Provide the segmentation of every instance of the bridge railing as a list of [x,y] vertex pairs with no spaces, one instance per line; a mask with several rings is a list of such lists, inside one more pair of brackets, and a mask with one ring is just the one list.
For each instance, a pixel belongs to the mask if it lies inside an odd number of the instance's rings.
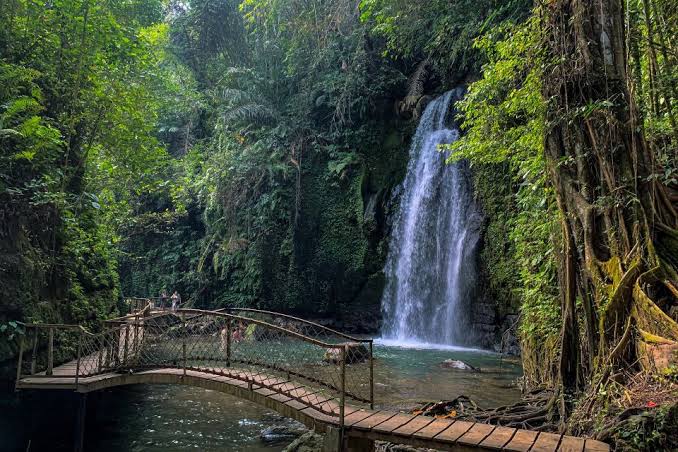
[[240,316],[261,320],[299,332],[310,337],[334,343],[353,342],[369,344],[373,340],[369,338],[362,338],[344,333],[333,329],[321,324],[297,317],[289,315],[271,311],[249,308],[222,308],[213,312],[224,312]]
[[126,306],[128,314],[132,314],[136,312],[141,311],[149,305],[153,304],[156,301],[149,297],[145,298],[137,297],[125,297],[124,300],[124,305]]
[[[25,324],[25,333],[20,339],[20,345],[17,369],[17,380],[23,376],[30,375],[40,377],[61,377],[53,374],[54,368],[77,358],[77,349],[78,339],[84,329],[77,325],[55,324]],[[67,377],[72,378],[73,374]]]
[[102,333],[94,334],[78,325],[60,324],[25,324],[26,333],[20,341],[20,348],[17,369],[17,381],[24,377],[39,378],[65,378],[78,380],[80,378],[117,370],[126,366],[136,358],[142,345],[141,338],[143,329],[140,322],[133,319],[128,322],[105,323]]
[[[256,319],[294,331],[314,339],[331,344],[347,344],[347,355],[346,359],[349,364],[346,370],[347,387],[352,388],[364,388],[359,392],[361,401],[369,401],[370,407],[374,407],[374,371],[373,340],[369,338],[362,338],[341,332],[315,322],[285,314],[264,310],[248,308],[223,308],[215,312],[224,312],[248,318]],[[354,363],[363,363],[367,366],[355,366]]]
[[[183,309],[173,312],[153,312],[148,310],[107,323],[102,333],[93,334],[76,325],[26,325],[28,331],[34,332],[30,348],[22,341],[16,381],[24,377],[41,378],[67,377],[75,378],[75,385],[81,379],[111,372],[134,372],[147,369],[172,368],[188,371],[195,370],[246,382],[249,387],[264,387],[291,397],[308,406],[342,419],[346,400],[373,405],[373,362],[371,341],[352,337],[300,319],[281,315],[277,320],[271,312],[245,312],[241,315],[223,311],[219,312],[190,309]],[[24,348],[32,350],[30,364],[23,362]],[[47,359],[36,359],[39,350],[46,350]]]
[[[172,306],[172,299],[168,296],[160,296],[156,297],[128,297],[124,298],[124,303],[127,307],[130,314],[133,314],[144,310],[147,306],[155,310],[171,310]],[[178,307],[184,307],[190,302],[188,300],[181,303]]]

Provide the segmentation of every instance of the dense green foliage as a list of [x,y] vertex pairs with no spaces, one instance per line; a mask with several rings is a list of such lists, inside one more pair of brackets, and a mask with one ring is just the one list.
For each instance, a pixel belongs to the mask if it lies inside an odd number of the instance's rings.
[[505,21],[513,22],[523,20],[529,11],[531,1],[517,0],[498,2],[491,0],[449,2],[445,0],[436,0],[421,2],[416,2],[405,0],[361,0],[362,19],[374,22],[373,32],[386,40],[385,51],[392,57],[418,61],[423,59],[428,60],[442,83],[448,86],[459,82],[461,77],[478,74],[482,60],[473,47],[474,40]]
[[117,252],[115,245],[119,220],[132,212],[131,199],[144,191],[149,192],[162,182],[161,167],[166,164],[166,152],[155,137],[153,116],[159,104],[152,92],[158,74],[153,71],[158,59],[159,42],[163,33],[161,3],[153,1],[104,6],[86,1],[62,1],[46,3],[10,0],[0,9],[0,138],[2,149],[0,171],[0,210],[2,217],[0,265],[3,303],[2,323],[9,318],[80,321],[94,320],[107,315],[114,309],[118,293]]

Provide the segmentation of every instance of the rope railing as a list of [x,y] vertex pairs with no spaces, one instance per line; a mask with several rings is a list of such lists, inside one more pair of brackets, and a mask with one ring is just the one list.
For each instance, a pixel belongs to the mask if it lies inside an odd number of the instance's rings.
[[26,324],[26,333],[21,341],[17,378],[75,378],[76,387],[81,379],[113,372],[135,372],[152,369],[170,368],[214,374],[246,382],[249,388],[262,387],[281,393],[326,414],[339,417],[342,426],[346,399],[374,406],[372,340],[353,337],[312,322],[286,315],[251,309],[232,309],[213,311],[186,309],[159,312],[141,308],[128,315],[105,323],[103,331],[94,335],[78,325],[44,324]]

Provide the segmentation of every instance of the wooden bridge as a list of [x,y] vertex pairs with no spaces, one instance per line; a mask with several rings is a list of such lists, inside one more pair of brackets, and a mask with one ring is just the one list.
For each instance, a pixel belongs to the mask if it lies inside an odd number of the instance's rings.
[[[370,451],[377,440],[443,450],[464,451],[491,450],[522,451],[609,451],[608,445],[593,440],[450,419],[440,419],[374,408],[374,365],[372,340],[353,337],[309,321],[273,312],[249,309],[226,309],[211,311],[181,308],[174,311],[163,306],[154,307],[144,300],[135,302],[130,315],[108,321],[99,333],[91,333],[80,326],[49,324],[26,324],[27,332],[20,348],[16,384],[16,389],[60,389],[73,390],[83,394],[115,386],[144,383],[182,384],[220,391],[252,401],[295,419],[320,432],[326,432],[326,450]],[[84,426],[84,402],[79,413],[79,423]],[[82,428],[76,449],[82,449]]]

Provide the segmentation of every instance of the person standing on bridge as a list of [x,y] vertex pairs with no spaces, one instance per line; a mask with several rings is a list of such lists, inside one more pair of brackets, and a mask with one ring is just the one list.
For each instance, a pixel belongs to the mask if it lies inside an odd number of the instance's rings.
[[172,305],[172,310],[175,311],[180,304],[181,302],[181,298],[177,291],[175,290],[171,297]]

